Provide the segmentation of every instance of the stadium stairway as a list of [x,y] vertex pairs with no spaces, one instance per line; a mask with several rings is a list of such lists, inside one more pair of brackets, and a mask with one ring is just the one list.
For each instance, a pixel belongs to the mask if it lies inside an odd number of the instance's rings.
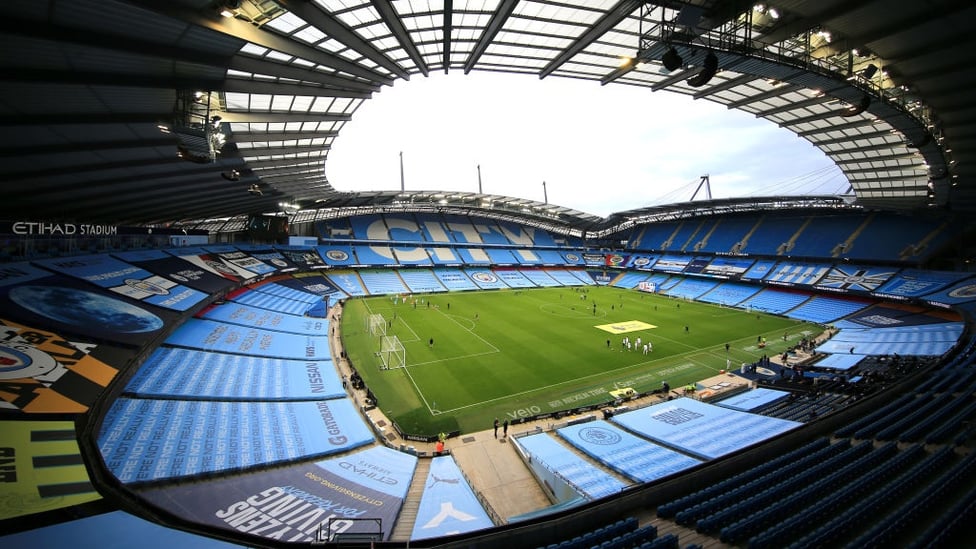
[[779,247],[776,254],[781,256],[792,250],[796,242],[804,231],[813,221],[813,217],[809,217],[800,228],[795,231],[790,238]]
[[430,468],[431,459],[419,459],[417,463],[410,486],[396,521],[395,526],[391,534],[391,541],[409,541],[413,530],[421,500]]
[[875,217],[877,214],[872,211],[867,217],[848,237],[844,242],[840,243],[831,250],[831,257],[836,258],[841,257],[852,249],[857,238],[867,227]]
[[914,256],[920,255],[930,243],[933,240],[945,229],[951,224],[948,220],[928,234],[919,242],[908,246],[899,254],[899,260],[905,261]]

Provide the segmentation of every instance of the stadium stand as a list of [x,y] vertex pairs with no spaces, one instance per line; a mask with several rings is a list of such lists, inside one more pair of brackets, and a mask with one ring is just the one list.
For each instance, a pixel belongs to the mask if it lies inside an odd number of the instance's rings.
[[663,222],[643,225],[634,230],[629,241],[632,248],[636,250],[664,250],[667,243],[678,228],[678,222]]
[[662,247],[662,250],[685,252],[690,253],[694,251],[692,239],[699,233],[706,222],[702,219],[690,219],[681,222]]
[[359,270],[359,276],[367,292],[373,295],[404,294],[410,291],[400,276],[399,271],[389,270]]
[[446,226],[446,219],[439,215],[424,213],[416,213],[415,216],[417,220],[422,234],[425,241],[433,243],[449,243],[454,242]]
[[742,280],[760,280],[766,277],[773,269],[777,263],[775,260],[769,259],[759,259],[742,275]]
[[490,257],[483,248],[460,248],[456,250],[463,263],[467,265],[480,265],[488,267],[492,263]]
[[[419,540],[467,531],[473,531],[493,526],[493,521],[481,505],[467,480],[451,455],[432,458],[423,494],[421,498],[411,539]],[[464,522],[435,520],[443,511],[444,501],[450,501],[454,508],[468,516]]]
[[410,292],[417,293],[444,292],[448,290],[437,277],[431,269],[403,269],[398,271],[401,278],[408,288]]
[[783,314],[798,306],[808,300],[811,296],[810,294],[796,291],[789,291],[772,288],[765,288],[750,298],[740,303],[739,307],[750,310],[755,310],[778,314]]
[[547,266],[558,265],[565,265],[567,260],[556,250],[537,249],[535,252],[541,262]]
[[329,266],[348,266],[357,264],[357,260],[351,245],[339,244],[332,244],[316,246],[316,250]]
[[464,271],[457,269],[450,269],[438,268],[433,270],[434,274],[438,279],[449,291],[460,290],[473,290],[479,288]]
[[505,281],[489,269],[468,268],[463,270],[469,279],[473,281],[476,286],[481,289],[498,289],[509,288]]
[[590,499],[595,499],[614,494],[624,489],[627,485],[611,474],[601,469],[561,444],[545,432],[513,439],[528,454],[530,463],[536,462],[554,476],[563,480],[580,494]]
[[488,257],[491,265],[514,265],[520,263],[515,257],[510,250],[505,249],[491,248],[486,247],[484,250]]
[[373,244],[369,245],[353,245],[353,251],[359,265],[384,266],[396,266],[397,262],[392,250],[389,246],[378,244]]
[[735,306],[754,295],[762,289],[762,286],[730,282],[726,282],[718,285],[711,290],[701,295],[698,299],[702,301],[729,306]]
[[452,249],[443,247],[434,247],[432,248],[428,248],[427,250],[434,265],[443,265],[460,266],[462,262],[460,257],[456,251]]
[[812,264],[788,262],[780,262],[773,267],[763,280],[767,282],[772,282],[795,285],[812,285],[829,272],[830,268],[830,264]]
[[888,213],[876,212],[869,215],[869,222],[845,252],[862,260],[875,261],[885,261],[894,258],[907,260],[923,256],[929,246],[938,248],[948,232],[949,222],[943,219],[928,219],[923,216],[910,218]]
[[623,430],[604,420],[598,420],[594,422],[566,426],[556,430],[558,435],[572,445],[610,469],[634,481],[646,482],[664,477],[699,464],[699,460],[654,443]]
[[[151,356],[130,381],[116,411],[110,412],[99,445],[124,483],[192,478],[306,459],[284,450],[250,461],[223,457],[188,467],[166,453],[153,458],[153,473],[133,472],[147,464],[126,457],[131,450],[115,442],[145,427],[135,409],[162,410],[159,398],[184,401],[188,412],[230,425],[232,415],[246,416],[242,429],[262,429],[246,422],[279,422],[293,414],[311,415],[296,408],[272,410],[255,404],[341,398],[346,394],[336,373],[322,377],[322,387],[308,385],[306,346],[286,337],[293,334],[326,335],[329,322],[305,326],[302,314],[322,299],[320,294],[302,290],[301,278],[278,278],[226,294],[228,302],[199,312],[201,320],[188,322]],[[834,491],[833,499],[822,500],[815,491],[837,486],[855,477],[856,490],[876,489],[886,476],[932,479],[934,470],[956,462],[947,451],[926,459],[921,444],[945,444],[967,439],[976,404],[946,389],[961,384],[976,385],[976,369],[965,369],[957,362],[918,386],[920,391],[836,433],[856,441],[867,439],[910,446],[897,451],[889,444],[865,454],[863,445],[849,444],[843,462],[820,456],[835,470],[799,490],[794,478],[762,478],[770,493],[737,491],[725,497],[742,501],[722,507],[720,498],[706,506],[696,504],[673,515],[682,524],[695,526],[702,534],[721,537],[724,542],[774,547],[793,539],[837,538],[816,528],[819,520],[847,526],[865,511],[854,505],[850,516],[839,510],[861,492]],[[751,415],[797,424],[837,414],[866,394],[851,378],[898,379],[916,373],[925,363],[908,362],[913,354],[936,357],[948,353],[964,330],[961,321],[892,328],[866,328],[854,321],[872,302],[862,298],[801,292],[752,284],[645,271],[609,270],[615,285],[628,289],[643,281],[653,281],[659,290],[676,296],[757,310],[768,307],[792,317],[825,323],[851,315],[837,335],[816,350],[847,359],[850,345],[858,346],[857,360],[826,359],[810,365],[807,374],[774,380],[764,401],[747,393]],[[614,495],[626,485],[599,464],[638,483],[666,479],[700,463],[684,452],[715,458],[700,446],[682,446],[629,423],[627,414],[619,414],[610,422],[592,422],[559,428],[555,432],[588,456],[577,454],[543,432],[525,439],[550,441],[549,450],[535,450],[534,459],[587,498],[596,499]],[[469,269],[364,269],[328,272],[327,279],[350,295],[445,291],[455,289],[594,283],[586,271],[559,269]],[[239,331],[227,341],[247,341],[244,329],[258,329],[279,341],[264,351],[242,356],[239,348],[214,346],[206,336],[216,330]],[[622,440],[623,447],[607,453],[579,434],[584,427],[605,429]],[[675,546],[678,537],[613,535],[606,546],[623,547],[634,537],[641,545]],[[871,317],[897,318],[901,322],[917,317],[920,309],[901,305],[888,311],[874,308]],[[300,427],[294,440],[283,438],[281,444],[326,455],[333,450],[306,444],[307,428]],[[153,429],[173,442],[188,420],[159,421]],[[749,446],[756,442],[746,436],[742,421],[735,421],[736,432],[712,440]],[[887,539],[904,524],[888,517],[883,529],[862,534],[873,539]],[[869,360],[882,349],[899,353],[904,367]],[[669,256],[669,261],[706,264],[708,257]],[[372,444],[372,436],[360,430],[350,440],[359,445]],[[853,266],[861,276],[877,276],[884,268]],[[318,370],[329,367],[327,345],[318,353]],[[944,288],[958,277],[931,277],[935,288]],[[212,411],[207,402],[238,402],[221,412]],[[927,272],[908,271],[906,280],[926,279]],[[415,531],[416,540],[444,534]],[[778,512],[797,517],[785,521],[771,520]],[[741,265],[723,257],[720,269]],[[486,513],[479,529],[495,523]],[[474,495],[475,514],[485,512]],[[808,269],[812,265],[788,263],[787,267]],[[674,506],[658,508],[663,518]],[[212,375],[226,383],[215,387]],[[844,449],[844,440],[829,447]],[[877,281],[877,288],[895,278]],[[212,444],[230,444],[215,438]],[[705,437],[690,437],[700,443]]]
[[565,270],[561,269],[545,269],[546,273],[562,286],[578,286],[586,283],[573,273],[573,271],[568,269]]
[[259,292],[266,293],[287,299],[292,300],[305,302],[311,305],[321,300],[320,297],[314,294],[273,282],[269,283],[252,286],[254,290]]
[[577,279],[577,281],[585,285],[594,285],[595,283],[592,277],[589,276],[586,271],[578,269],[570,269],[565,271]]
[[508,286],[512,288],[526,288],[537,287],[534,283],[519,270],[501,268],[503,269],[494,269],[493,273]]
[[230,295],[229,294],[228,298],[238,303],[272,311],[275,311],[292,315],[303,315],[310,307],[310,301],[291,299],[272,294],[254,290],[244,290]]
[[561,286],[562,284],[553,278],[546,270],[538,269],[520,269],[518,272],[536,286],[541,287],[550,287]]
[[697,299],[703,294],[708,292],[713,289],[718,285],[718,281],[690,278],[686,278],[667,290],[667,294],[675,297],[679,297],[689,299]]
[[777,255],[790,247],[793,240],[802,227],[807,223],[807,218],[803,216],[785,216],[770,214],[763,214],[759,224],[739,251],[757,255]]
[[826,353],[843,353],[867,355],[885,355],[890,354],[920,356],[941,356],[954,347],[963,332],[964,327],[961,323],[948,322],[939,324],[929,324],[916,326],[877,328],[848,328],[842,329],[828,341],[817,347],[817,352]]
[[737,277],[748,271],[751,268],[755,261],[749,258],[727,257],[717,257],[709,258],[709,263],[703,268],[701,272],[707,275],[722,277]]
[[[277,309],[263,308],[244,304],[234,301],[226,303],[218,307],[209,307],[200,312],[197,316],[201,318],[245,326],[289,333],[322,336],[328,335],[330,323],[319,317],[310,323],[308,316],[315,305],[279,297],[270,299],[269,305]],[[290,313],[288,309],[300,303],[304,305],[298,308],[305,314]]]
[[728,253],[739,253],[742,243],[759,220],[754,216],[750,215],[738,217],[728,216],[718,218],[715,225],[700,246],[697,246],[695,251],[715,253],[719,254]]
[[540,265],[544,262],[539,254],[532,250],[528,249],[515,249],[510,251],[520,265]]
[[645,282],[650,275],[645,272],[623,272],[611,282],[611,285],[623,288],[632,289],[637,287],[641,282]]
[[425,248],[417,247],[406,247],[390,246],[396,262],[401,265],[420,265],[425,266],[432,265],[433,261]]
[[808,222],[797,236],[792,245],[787,251],[793,256],[830,258],[845,253],[851,239],[855,237],[858,231],[867,224],[868,219],[865,215],[849,215],[815,216],[808,217]]
[[793,318],[825,324],[857,312],[869,306],[871,301],[845,297],[815,295],[799,306],[788,311],[787,316]]
[[506,238],[509,244],[517,246],[526,246],[534,248],[543,247],[556,247],[557,243],[551,234],[547,231],[537,228],[502,220],[497,220],[497,225]]
[[366,289],[363,287],[362,282],[357,272],[353,271],[337,271],[333,272],[329,272],[327,276],[334,285],[350,296],[362,296],[367,294]]

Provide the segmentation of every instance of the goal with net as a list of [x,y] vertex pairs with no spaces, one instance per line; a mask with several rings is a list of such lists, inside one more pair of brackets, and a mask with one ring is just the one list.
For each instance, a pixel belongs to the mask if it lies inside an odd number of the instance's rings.
[[381,362],[381,368],[385,369],[400,368],[405,366],[405,351],[404,347],[399,339],[397,335],[387,336],[381,336],[381,346],[379,354]]
[[382,314],[370,314],[367,318],[367,324],[366,329],[370,335],[382,337],[386,335],[387,331],[387,323]]

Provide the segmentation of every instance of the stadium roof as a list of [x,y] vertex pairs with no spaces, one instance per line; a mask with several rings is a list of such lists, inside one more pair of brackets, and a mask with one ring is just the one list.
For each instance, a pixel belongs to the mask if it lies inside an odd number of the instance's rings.
[[637,1],[443,0],[8,0],[2,21],[3,85],[0,89],[4,198],[0,218],[67,219],[138,224],[221,218],[280,210],[282,200],[306,209],[428,202],[463,207],[492,207],[576,226],[605,227],[612,221],[551,204],[487,195],[411,191],[336,192],[322,169],[333,141],[364,100],[398,80],[441,72],[504,71],[539,78],[572,78],[676,92],[737,108],[795,132],[824,151],[846,174],[861,206],[909,210],[932,205],[970,211],[976,204],[976,109],[968,98],[976,79],[970,22],[976,19],[976,5],[965,1],[857,0],[788,0],[762,5],[739,1],[641,2]]

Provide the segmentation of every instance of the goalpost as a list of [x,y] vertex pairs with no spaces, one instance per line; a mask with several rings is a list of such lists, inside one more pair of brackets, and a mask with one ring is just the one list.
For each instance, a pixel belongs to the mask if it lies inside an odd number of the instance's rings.
[[366,329],[370,335],[382,337],[386,335],[387,331],[387,322],[382,314],[370,314],[367,318],[367,324]]
[[381,337],[381,346],[379,354],[381,362],[381,369],[386,369],[401,368],[405,366],[405,350],[397,335],[387,336],[385,335]]

